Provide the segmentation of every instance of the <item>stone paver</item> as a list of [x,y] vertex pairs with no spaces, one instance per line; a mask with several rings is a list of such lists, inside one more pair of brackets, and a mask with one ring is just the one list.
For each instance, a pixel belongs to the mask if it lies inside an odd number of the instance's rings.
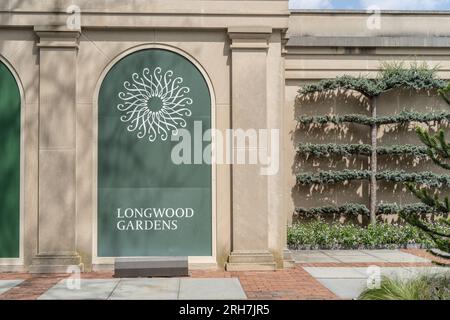
[[354,257],[363,256],[367,256],[367,252],[366,252],[362,250],[321,250],[319,251],[331,257],[351,256],[356,256]]
[[[63,279],[67,277],[67,275],[59,275],[55,274],[49,275],[27,275],[26,277],[22,274],[7,274],[7,279],[13,279],[15,276],[18,279],[24,279],[24,281],[20,283],[11,289],[0,295],[0,300],[34,300],[43,294],[49,289],[59,282]],[[5,277],[2,274],[1,277]]]
[[296,251],[298,252],[293,252],[292,255],[294,259],[297,263],[312,263],[316,262],[327,263],[338,262],[340,261],[336,259],[329,256],[322,252],[318,251],[308,252],[310,251]]
[[413,273],[415,276],[424,275],[432,275],[446,273],[450,276],[450,267],[439,267],[435,266],[437,267],[407,267],[406,269]]
[[438,257],[429,252],[425,250],[419,249],[403,249],[400,251],[404,252],[420,257],[427,259],[441,265],[445,265],[450,267],[450,259],[446,259],[442,257]]
[[296,268],[266,272],[239,272],[195,271],[191,272],[191,277],[195,278],[225,277],[237,277],[239,280],[248,298],[254,300],[270,300],[274,299],[279,300],[334,300],[339,298],[321,284],[301,267]]
[[[248,299],[257,300],[261,299],[304,300],[320,300],[339,299],[332,292],[322,285],[312,276],[300,267],[292,269],[262,272],[229,272],[221,270],[191,270],[189,279],[203,280],[202,279],[230,280],[236,285],[238,278],[241,287]],[[146,293],[134,286],[135,279],[123,279],[117,283],[118,279],[112,278],[112,272],[81,273],[81,292],[68,292],[65,283],[61,281],[68,275],[33,275],[11,274],[5,275],[0,273],[0,279],[14,279],[27,278],[24,282],[0,296],[0,300],[9,299],[13,300],[20,299],[32,300],[40,298],[45,299],[104,299],[108,297],[112,299],[123,299],[122,295],[128,296],[126,292],[135,291],[135,300],[143,297]],[[234,292],[240,292],[234,299],[243,299],[243,293],[235,288]],[[109,286],[110,280],[117,284],[115,291]],[[214,287],[218,286],[218,282],[208,282]],[[94,280],[88,289],[86,287],[90,280]],[[210,295],[211,287],[204,293]],[[201,299],[213,298],[205,296]],[[141,280],[155,280],[153,279],[137,279]],[[97,293],[92,295],[91,290]],[[98,280],[107,280],[102,282]]]
[[[441,267],[432,267],[431,260],[421,251],[416,251],[421,255],[412,254],[413,252],[397,250],[340,250],[336,251],[326,250],[320,250],[318,251],[310,251],[311,255],[308,257],[306,251],[298,255],[294,255],[297,263],[302,266],[308,273],[319,281],[324,286],[340,298],[345,299],[356,299],[367,286],[367,280],[369,276],[369,267],[378,265],[382,276],[404,280],[410,279],[420,274],[424,274],[448,272],[449,268]],[[325,255],[340,262],[337,263],[324,263],[321,258],[321,255]],[[296,259],[299,255],[303,259]]]
[[69,286],[73,282],[67,279],[64,279],[50,289],[38,298],[40,300],[104,300],[108,299],[115,288],[119,284],[119,279],[80,279],[80,290]]
[[355,255],[341,256],[337,257],[338,260],[343,263],[358,263],[362,262],[367,263],[380,263],[387,262],[387,261],[381,258],[376,257],[367,255],[368,254],[363,254],[365,255]]
[[236,278],[232,278],[228,279],[181,279],[180,282],[179,299],[184,300],[198,300],[202,299],[213,300],[242,300],[247,298],[238,279]]
[[399,251],[391,252],[369,251],[368,250],[367,254],[388,262],[410,263],[418,263],[429,262],[429,260],[406,253]]
[[23,280],[0,280],[0,294],[2,294],[13,288],[23,282]]
[[430,263],[430,260],[408,253],[397,250],[313,250],[309,251],[297,251],[293,252],[293,256],[296,263],[304,264],[311,263],[379,263],[377,264],[386,263]]
[[180,286],[180,279],[121,279],[120,282],[112,293],[110,297],[111,300],[124,300],[128,299],[133,300],[177,300]]
[[[385,276],[394,279],[394,278],[399,279],[408,279],[412,277],[413,273],[406,268],[404,267],[382,267],[381,269],[380,267],[381,275],[381,276]],[[357,267],[358,268],[353,268],[365,275],[366,279],[367,279],[369,271],[368,273],[368,267],[361,268]]]
[[305,267],[304,269],[315,278],[320,279],[327,278],[325,279],[342,278],[350,278],[363,279],[367,278],[366,269],[362,268],[335,268],[317,267],[319,268],[311,267]]
[[[367,281],[369,277],[369,270],[367,267],[363,268],[359,267],[351,268],[341,267],[343,268],[335,267],[304,267],[305,270],[315,278],[323,285],[340,298],[345,299],[356,299],[367,286]],[[444,267],[390,267],[386,268],[380,268],[380,276],[386,276],[392,279],[407,280],[416,277],[421,274],[435,274],[447,272],[450,272],[450,268]]]
[[41,300],[104,300],[108,299],[115,300],[175,300],[179,299],[188,300],[235,300],[246,299],[246,296],[237,278],[219,279],[160,278],[147,279],[149,278],[141,278],[139,279],[81,279],[79,289],[67,286],[73,282],[70,280],[62,280],[48,291],[38,298]]
[[318,279],[319,282],[339,297],[343,299],[353,299],[357,298],[360,294],[367,286],[367,279]]
[[[9,280],[8,291],[0,290],[0,300],[11,299],[84,299],[198,299],[246,299],[281,299],[285,300],[350,299],[356,298],[367,285],[367,271],[370,266],[380,266],[382,275],[404,279],[412,277],[418,274],[433,271],[445,272],[450,269],[432,267],[430,256],[423,250],[406,250],[376,250],[306,251],[293,252],[298,263],[295,269],[278,270],[274,272],[229,272],[221,270],[191,270],[189,278],[175,279],[114,279],[112,272],[82,273],[81,290],[69,290],[66,285],[67,275],[35,275],[20,273],[0,274],[0,280]],[[343,260],[360,262],[341,262]],[[417,261],[416,257],[425,258]]]

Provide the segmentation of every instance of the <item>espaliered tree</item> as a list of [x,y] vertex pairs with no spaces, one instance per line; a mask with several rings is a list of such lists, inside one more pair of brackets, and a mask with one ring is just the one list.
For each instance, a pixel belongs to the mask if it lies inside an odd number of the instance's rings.
[[[315,84],[303,86],[299,91],[300,96],[307,96],[332,92],[339,94],[344,94],[352,92],[362,95],[368,102],[371,114],[370,116],[358,114],[334,115],[302,116],[297,119],[300,126],[314,125],[319,126],[331,123],[336,124],[355,123],[370,127],[371,144],[303,144],[299,146],[298,153],[319,158],[335,155],[341,156],[356,155],[362,155],[370,157],[370,170],[358,170],[324,171],[317,173],[298,173],[296,182],[301,185],[341,183],[352,180],[370,180],[370,209],[360,204],[350,204],[340,207],[326,207],[306,209],[300,208],[296,210],[298,214],[307,215],[344,213],[357,215],[362,214],[369,215],[372,224],[376,223],[376,214],[398,213],[398,205],[378,205],[377,192],[377,181],[382,180],[394,182],[404,182],[419,183],[435,187],[450,185],[450,175],[440,175],[429,172],[415,173],[409,173],[402,171],[378,171],[378,157],[387,155],[392,156],[408,155],[423,159],[429,157],[429,152],[426,147],[413,145],[397,145],[378,147],[377,138],[379,126],[389,124],[403,124],[413,122],[429,123],[434,122],[450,121],[450,112],[441,112],[421,113],[410,111],[404,111],[396,115],[377,117],[377,107],[380,95],[396,88],[415,90],[430,90],[441,89],[445,86],[445,82],[436,77],[436,69],[430,69],[425,65],[414,64],[407,68],[400,64],[383,65],[382,70],[376,78],[344,76],[321,81]],[[409,212],[424,212],[432,210],[425,204],[413,204],[404,209]]]
[[[450,254],[450,204],[449,197],[441,199],[436,194],[432,194],[428,189],[423,187],[419,188],[414,183],[408,183],[406,187],[411,191],[421,200],[423,204],[444,215],[445,216],[438,220],[438,223],[432,224],[422,219],[419,214],[415,212],[412,214],[405,211],[401,211],[401,217],[411,224],[421,229],[432,238],[438,249]],[[440,129],[437,134],[431,134],[426,130],[418,127],[417,132],[421,141],[423,142],[427,149],[427,155],[432,161],[443,169],[450,170],[450,143],[446,142],[444,130]],[[450,84],[446,88],[439,90],[439,93],[450,107]],[[449,258],[447,254],[446,258]]]

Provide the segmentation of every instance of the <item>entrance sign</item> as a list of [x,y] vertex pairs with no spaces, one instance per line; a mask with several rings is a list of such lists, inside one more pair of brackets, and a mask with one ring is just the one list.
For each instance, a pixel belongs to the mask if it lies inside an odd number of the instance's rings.
[[100,88],[98,109],[98,257],[180,256],[212,256],[212,169],[210,164],[176,165],[171,158],[172,149],[180,142],[170,139],[182,129],[194,132],[194,123],[200,123],[204,133],[211,128],[211,97],[208,86],[200,71],[186,58],[176,53],[161,49],[146,49],[128,55],[113,66],[106,76]]
[[187,107],[193,104],[193,100],[188,95],[191,89],[182,85],[183,81],[183,77],[174,77],[174,72],[169,70],[162,74],[162,68],[158,67],[152,71],[147,68],[143,69],[142,74],[133,73],[132,81],[124,81],[124,91],[119,93],[119,97],[123,102],[116,107],[124,114],[121,118],[122,122],[129,124],[126,129],[131,132],[137,131],[137,137],[140,138],[148,137],[149,141],[154,142],[158,137],[165,142],[173,130],[177,132],[179,127],[185,128],[187,123],[184,117],[191,117],[192,111]]
[[0,258],[18,258],[20,253],[19,247],[20,239],[20,155],[21,101],[20,92],[14,77],[7,67],[0,60],[0,164]]

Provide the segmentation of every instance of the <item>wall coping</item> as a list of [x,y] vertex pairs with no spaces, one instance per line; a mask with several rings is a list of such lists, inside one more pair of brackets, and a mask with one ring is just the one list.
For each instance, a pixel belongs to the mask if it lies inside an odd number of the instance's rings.
[[420,36],[374,36],[370,37],[358,36],[339,36],[335,37],[319,36],[291,36],[287,44],[287,47],[356,47],[375,48],[379,47],[412,48],[450,48],[450,37]]
[[[315,15],[319,14],[328,15],[368,15],[373,14],[373,10],[359,10],[337,9],[290,9],[291,15]],[[388,10],[381,10],[379,13],[387,15],[421,15],[419,16],[436,15],[445,16],[450,15],[450,10]]]

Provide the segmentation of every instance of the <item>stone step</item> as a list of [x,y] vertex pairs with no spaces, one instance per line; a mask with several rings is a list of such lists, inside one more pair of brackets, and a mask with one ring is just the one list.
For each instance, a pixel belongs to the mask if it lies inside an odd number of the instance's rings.
[[227,263],[226,266],[226,271],[275,271],[277,268],[276,263],[272,262],[273,263]]
[[183,277],[189,275],[188,268],[188,257],[148,257],[144,258],[116,258],[114,268],[114,277],[119,278],[155,277]]
[[233,253],[233,254],[229,256],[229,263],[273,263],[274,259],[273,260],[273,255],[267,253],[247,255],[243,254],[242,255]]
[[79,265],[81,262],[80,256],[76,255],[39,255],[35,257],[34,256],[32,265],[67,265]]
[[36,274],[69,274],[73,273],[74,269],[77,269],[81,271],[79,272],[83,272],[83,264],[78,264],[80,265],[32,265],[28,268],[29,273]]

